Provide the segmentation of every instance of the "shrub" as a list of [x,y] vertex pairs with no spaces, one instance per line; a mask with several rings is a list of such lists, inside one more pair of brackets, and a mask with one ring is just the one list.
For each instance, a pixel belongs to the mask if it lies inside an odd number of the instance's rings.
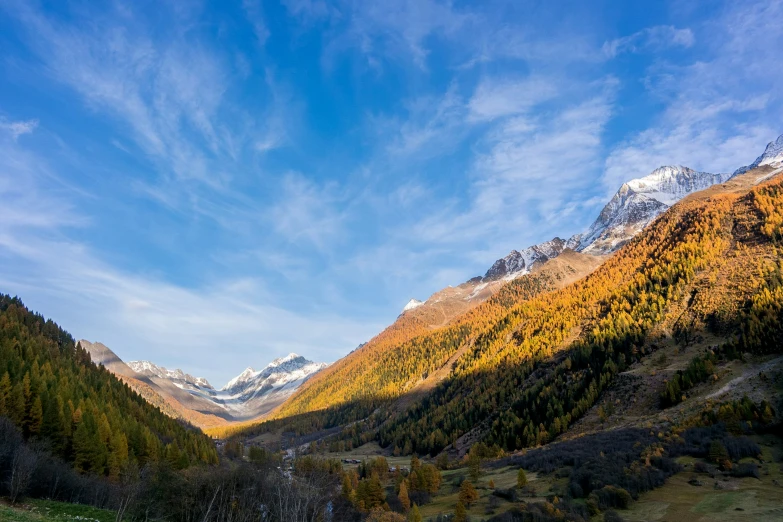
[[604,510],[608,508],[616,508],[627,509],[630,505],[632,498],[630,494],[624,489],[612,486],[604,486],[604,487],[591,493],[589,498],[594,501],[601,510]]
[[760,473],[757,465],[753,463],[742,463],[744,464],[739,464],[733,467],[731,471],[731,475],[735,477],[752,477],[760,480]]
[[517,490],[514,488],[502,489],[504,488],[496,488],[492,493],[492,495],[502,498],[510,502],[517,502]]

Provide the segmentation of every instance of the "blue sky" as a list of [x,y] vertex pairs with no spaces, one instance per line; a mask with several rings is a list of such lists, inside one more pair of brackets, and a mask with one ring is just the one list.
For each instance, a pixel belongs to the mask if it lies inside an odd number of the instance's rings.
[[391,323],[406,302],[479,274],[510,250],[584,230],[619,184],[668,163],[722,173],[751,162],[783,129],[782,2],[765,2],[503,2],[255,0],[216,2],[47,2],[0,0],[0,291],[20,295],[28,306],[57,321],[77,337],[104,342],[126,360],[144,359],[204,376],[219,386],[249,365],[258,367],[293,350],[315,360],[335,360]]

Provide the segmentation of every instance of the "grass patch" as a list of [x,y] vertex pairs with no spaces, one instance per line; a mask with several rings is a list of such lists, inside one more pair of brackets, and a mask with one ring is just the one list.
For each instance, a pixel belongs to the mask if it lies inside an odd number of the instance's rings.
[[83,522],[114,522],[117,515],[113,512],[79,504],[73,504],[44,500],[34,500],[30,499],[12,507],[6,504],[0,504],[0,522],[76,521]]
[[[783,474],[780,470],[780,439],[774,439],[774,446],[767,445],[763,437],[753,437],[760,445],[765,464],[761,466],[761,478],[729,478],[725,481],[722,475],[712,478],[708,475],[693,473],[690,465],[686,470],[670,478],[663,487],[643,494],[631,506],[629,510],[620,512],[621,516],[627,521],[704,520],[730,521],[783,520],[783,488],[775,484],[783,482]],[[688,484],[691,478],[698,478],[704,485],[699,487]],[[716,482],[723,486],[732,489],[717,490],[713,487]],[[698,459],[687,458],[689,464]]]

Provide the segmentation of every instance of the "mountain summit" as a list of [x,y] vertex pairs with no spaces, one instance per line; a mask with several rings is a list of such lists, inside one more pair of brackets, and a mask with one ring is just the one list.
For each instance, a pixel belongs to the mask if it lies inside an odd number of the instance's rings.
[[483,277],[483,281],[491,281],[499,279],[513,278],[530,272],[536,263],[542,263],[559,255],[568,245],[566,241],[558,237],[556,237],[551,240],[525,249],[521,251],[513,250],[505,257],[496,261]]
[[783,133],[774,141],[768,143],[763,154],[756,159],[752,164],[741,168],[734,172],[734,176],[748,171],[760,166],[768,165],[774,168],[783,166]]
[[587,231],[572,237],[572,241],[577,244],[576,250],[590,254],[607,254],[615,251],[641,231],[659,215],[687,195],[707,188],[717,183],[722,183],[730,178],[731,174],[715,174],[695,171],[685,166],[664,166],[656,169],[647,176],[625,182],[602,210],[598,217]]

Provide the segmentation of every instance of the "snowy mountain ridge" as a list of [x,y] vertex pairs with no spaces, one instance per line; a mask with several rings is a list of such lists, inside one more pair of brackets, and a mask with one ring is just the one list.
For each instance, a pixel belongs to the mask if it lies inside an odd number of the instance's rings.
[[568,242],[558,237],[556,237],[551,240],[532,246],[521,251],[513,250],[505,257],[496,261],[490,268],[482,279],[482,281],[491,281],[501,279],[511,279],[530,272],[530,271],[536,263],[542,263],[559,255],[564,249],[568,247]]
[[551,240],[519,251],[513,250],[507,256],[495,261],[481,281],[510,280],[530,272],[536,263],[542,263],[559,255],[566,249],[593,255],[609,254],[620,248],[666,210],[689,194],[703,190],[715,184],[724,183],[733,176],[761,166],[783,167],[783,134],[766,146],[764,153],[751,164],[736,170],[733,174],[700,172],[681,165],[659,167],[646,176],[625,182],[604,207],[597,218],[586,231],[574,235],[565,241],[557,237]]
[[251,367],[246,368],[241,374],[228,382],[220,391],[232,396],[245,393],[251,389],[260,389],[265,385],[272,386],[277,385],[306,377],[326,367],[326,363],[314,363],[295,353],[291,353],[286,356],[274,360],[258,372]]
[[732,174],[716,174],[695,171],[685,166],[664,166],[656,169],[647,176],[629,181],[623,184],[617,192],[602,210],[598,217],[587,231],[572,237],[572,242],[576,244],[575,250],[590,254],[607,254],[615,251],[642,230],[658,216],[687,195],[707,188],[715,184],[727,181]]
[[415,309],[424,304],[425,303],[412,297],[404,307],[402,311],[402,313]]
[[174,385],[176,392],[166,393],[166,387],[161,388],[162,392],[188,408],[204,413],[218,414],[228,419],[241,420],[258,417],[271,410],[294,392],[298,387],[329,364],[312,362],[295,353],[290,353],[284,357],[275,359],[262,369],[257,371],[249,367],[232,379],[220,390],[216,390],[206,379],[188,374],[179,369],[171,370],[148,361],[131,361],[126,365],[139,376],[153,379],[159,383],[170,383],[166,386]]
[[144,376],[166,379],[179,384],[196,388],[214,390],[212,386],[205,378],[195,377],[182,371],[181,369],[170,370],[150,362],[151,361],[131,361],[126,364],[134,371]]
[[734,176],[740,174],[757,167],[768,165],[774,167],[779,167],[783,166],[783,134],[774,141],[767,144],[764,153],[760,156],[751,164],[741,168],[734,172]]

